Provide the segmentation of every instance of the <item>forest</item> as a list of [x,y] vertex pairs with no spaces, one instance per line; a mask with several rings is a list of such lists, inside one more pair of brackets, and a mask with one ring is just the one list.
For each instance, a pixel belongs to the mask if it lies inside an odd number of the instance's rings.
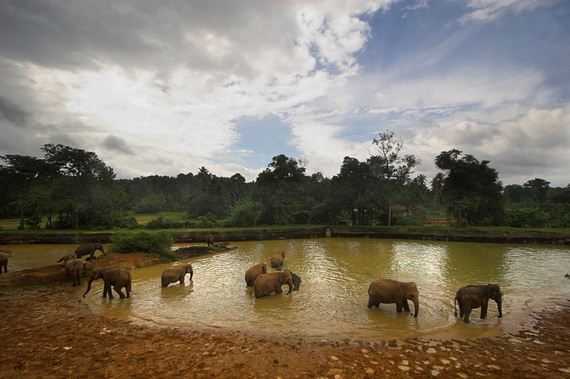
[[[522,184],[502,185],[497,171],[486,161],[455,149],[440,152],[434,159],[439,172],[432,179],[413,173],[419,162],[415,156],[402,154],[402,143],[391,131],[383,131],[372,140],[373,154],[365,161],[346,156],[342,162],[338,173],[329,179],[320,173],[306,174],[302,161],[282,154],[274,157],[254,181],[248,182],[239,172],[229,177],[217,177],[204,166],[196,173],[181,173],[175,177],[154,175],[129,179],[117,179],[114,171],[94,153],[64,145],[45,144],[42,148],[43,158],[15,154],[0,156],[0,189],[2,196],[0,219],[14,218],[19,220],[18,229],[48,229],[183,228],[244,227],[262,225],[284,225],[301,224],[370,226],[379,225],[419,225],[438,223],[460,226],[475,226],[484,225],[539,228],[561,228],[570,226],[570,187],[551,187],[547,179],[533,178]],[[151,214],[151,220],[143,226],[136,222],[135,214]],[[175,212],[185,217],[164,217],[165,212]]]

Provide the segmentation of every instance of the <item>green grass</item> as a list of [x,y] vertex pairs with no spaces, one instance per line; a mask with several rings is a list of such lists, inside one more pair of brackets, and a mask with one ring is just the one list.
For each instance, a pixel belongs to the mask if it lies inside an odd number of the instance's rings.
[[133,213],[131,214],[136,220],[139,225],[146,225],[151,221],[160,217],[171,220],[176,221],[187,221],[187,216],[185,212],[157,212],[159,213],[149,214]]
[[18,224],[19,226],[20,220],[18,219],[0,219],[0,231],[1,229],[6,230],[17,230]]

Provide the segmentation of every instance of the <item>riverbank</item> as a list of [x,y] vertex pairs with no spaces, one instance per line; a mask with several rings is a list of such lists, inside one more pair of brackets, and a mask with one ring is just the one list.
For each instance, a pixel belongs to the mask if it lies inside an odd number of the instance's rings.
[[[555,244],[570,245],[570,232],[566,229],[559,230],[545,229],[525,229],[490,227],[457,228],[437,226],[427,227],[330,227],[322,226],[298,226],[242,228],[223,228],[203,230],[189,230],[173,229],[159,230],[170,234],[174,243],[189,243],[204,242],[208,234],[214,235],[215,240],[220,242],[269,240],[332,237],[402,239],[447,241],[460,242]],[[1,231],[0,236],[0,245],[7,244],[63,244],[86,243],[111,243],[113,234],[117,231],[94,232],[86,231],[68,232],[64,231]],[[144,229],[135,229],[131,232],[139,232]],[[146,230],[150,233],[158,232],[154,230]],[[131,230],[120,230],[127,233]]]
[[455,378],[490,377],[561,378],[570,376],[570,319],[566,316],[570,310],[570,300],[559,300],[556,306],[531,317],[535,320],[533,329],[492,339],[428,341],[414,339],[368,343],[348,341],[333,341],[311,342],[303,339],[253,336],[238,332],[215,329],[188,329],[148,326],[107,318],[93,313],[80,296],[80,290],[60,286],[41,288],[14,288],[0,291],[0,317],[3,321],[0,325],[0,374],[4,378],[37,377],[131,377],[260,378],[337,378],[424,377]]

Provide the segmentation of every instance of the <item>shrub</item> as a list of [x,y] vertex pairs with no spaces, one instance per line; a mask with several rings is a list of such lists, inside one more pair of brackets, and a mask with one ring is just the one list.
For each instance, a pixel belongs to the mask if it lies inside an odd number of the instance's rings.
[[232,226],[242,227],[255,226],[257,223],[261,214],[263,208],[261,203],[248,200],[241,200],[236,203],[233,207],[230,212],[229,222],[228,223]]
[[121,253],[141,252],[150,253],[156,253],[171,260],[176,259],[176,254],[171,249],[172,241],[169,234],[164,232],[155,232],[155,233],[140,231],[142,232],[130,233],[116,233],[112,238],[111,251]]
[[544,227],[548,224],[550,217],[548,213],[536,207],[518,207],[514,208],[510,208],[506,210],[506,225],[514,227]]
[[162,217],[158,217],[158,218],[152,220],[147,223],[146,228],[151,229],[160,229],[179,228],[183,228],[188,226],[187,222],[173,220]]

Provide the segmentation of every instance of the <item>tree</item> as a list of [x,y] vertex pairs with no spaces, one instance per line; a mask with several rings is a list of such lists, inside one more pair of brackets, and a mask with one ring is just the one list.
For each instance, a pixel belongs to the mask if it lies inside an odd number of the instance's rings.
[[394,132],[387,130],[379,132],[377,137],[372,140],[373,147],[377,154],[371,156],[368,160],[371,172],[377,180],[378,184],[378,190],[386,193],[388,202],[387,206],[388,212],[388,225],[391,225],[391,208],[393,197],[399,193],[403,193],[404,188],[409,182],[414,169],[420,162],[415,156],[410,154],[402,155],[401,152],[403,145],[402,141],[395,136]]
[[538,203],[544,203],[546,200],[548,192],[550,188],[550,182],[540,178],[535,178],[524,183],[523,187],[529,200]]
[[498,175],[496,170],[488,166],[489,161],[484,160],[480,162],[473,156],[468,154],[461,157],[462,151],[454,149],[442,152],[435,159],[436,166],[445,173],[441,196],[443,202],[459,224],[481,225],[486,224],[496,224],[500,222],[503,216],[502,185],[498,179]]

